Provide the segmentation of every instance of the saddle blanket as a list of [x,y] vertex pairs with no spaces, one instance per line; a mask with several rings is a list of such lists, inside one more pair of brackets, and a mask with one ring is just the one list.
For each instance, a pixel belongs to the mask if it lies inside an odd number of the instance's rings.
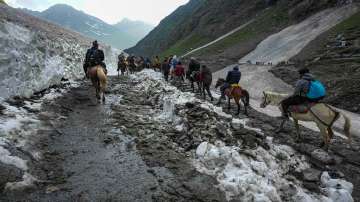
[[242,89],[240,85],[238,84],[231,84],[230,88],[229,88],[225,91],[226,95],[230,96],[235,94],[239,94],[242,95]]
[[298,113],[305,113],[309,112],[310,109],[318,103],[304,103],[306,104],[297,105],[293,105],[289,107],[289,111],[291,112]]

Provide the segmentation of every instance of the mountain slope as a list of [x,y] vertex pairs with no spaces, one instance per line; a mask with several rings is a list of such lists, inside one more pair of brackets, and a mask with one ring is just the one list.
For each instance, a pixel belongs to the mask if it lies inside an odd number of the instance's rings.
[[[360,28],[359,24],[360,20],[360,12],[358,12],[349,18],[326,32],[317,37],[314,41],[309,44],[298,54],[292,58],[292,65],[280,65],[272,69],[272,73],[292,85],[297,78],[295,77],[297,69],[304,66],[308,67],[315,75],[315,76],[326,84],[328,91],[326,102],[330,103],[333,105],[353,112],[360,113],[360,98],[359,94],[360,84]],[[341,44],[343,40],[345,44]]]
[[23,10],[30,14],[41,18],[65,27],[83,34],[91,38],[96,39],[102,42],[112,46],[116,48],[123,49],[132,46],[138,42],[144,35],[133,35],[133,33],[125,31],[126,30],[112,25],[108,24],[101,20],[97,18],[75,9],[70,6],[62,4],[58,4],[53,6],[42,12],[31,11],[26,9]]
[[114,26],[123,32],[128,34],[135,38],[138,42],[139,41],[149,33],[154,27],[154,26],[141,21],[133,21],[129,19],[125,18],[123,20],[116,24]]
[[257,0],[253,1],[231,0],[226,1],[218,0],[209,1],[207,0],[192,0],[187,4],[179,8],[166,18],[147,36],[134,47],[125,51],[142,55],[153,55],[157,54],[166,55],[173,54],[182,55],[223,35],[240,26],[252,21],[249,25],[223,40],[222,40],[203,51],[205,52],[194,54],[200,57],[207,56],[203,59],[209,60],[210,56],[225,60],[224,64],[231,64],[255,48],[257,44],[270,35],[279,31],[292,24],[297,23],[309,16],[317,12],[337,4],[337,2],[332,0],[311,1],[285,0]]

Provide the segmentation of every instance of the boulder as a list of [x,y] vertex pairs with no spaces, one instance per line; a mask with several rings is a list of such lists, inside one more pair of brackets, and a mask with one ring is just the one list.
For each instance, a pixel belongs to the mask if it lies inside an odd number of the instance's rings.
[[321,171],[311,168],[307,169],[305,169],[302,173],[303,180],[305,181],[312,182],[316,182],[320,180],[321,172]]

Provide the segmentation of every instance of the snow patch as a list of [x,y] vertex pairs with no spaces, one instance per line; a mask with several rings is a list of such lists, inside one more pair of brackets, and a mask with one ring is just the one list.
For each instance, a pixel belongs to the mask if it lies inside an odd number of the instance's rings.
[[18,157],[14,156],[12,156],[10,152],[4,148],[0,146],[0,162],[1,162],[8,165],[12,165],[20,169],[25,171],[28,170],[27,161],[24,160]]
[[[251,156],[241,153],[241,148],[237,147],[224,146],[224,143],[218,143],[214,145],[207,142],[203,142],[197,147],[196,154],[197,159],[194,161],[194,165],[199,172],[207,174],[216,177],[219,183],[219,188],[226,193],[227,200],[254,201],[281,201],[286,196],[289,201],[322,201],[327,199],[326,197],[311,193],[301,187],[301,183],[296,180],[288,181],[286,176],[290,169],[295,169],[300,171],[309,167],[305,162],[304,157],[298,154],[288,146],[278,145],[272,144],[269,152],[259,146],[256,150],[252,150],[246,151],[252,154]],[[280,160],[276,157],[280,153],[284,156]]]
[[23,181],[17,182],[8,182],[5,186],[5,190],[11,190],[9,191],[19,190],[31,187],[35,184],[34,183],[38,181],[37,179],[30,174],[26,172],[23,176]]

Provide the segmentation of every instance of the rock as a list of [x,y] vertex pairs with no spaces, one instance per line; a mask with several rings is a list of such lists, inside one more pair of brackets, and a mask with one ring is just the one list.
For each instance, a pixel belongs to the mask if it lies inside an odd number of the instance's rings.
[[195,106],[195,104],[193,103],[187,102],[185,105],[186,107],[190,109],[190,108],[194,108]]
[[311,152],[311,157],[312,157],[317,160],[323,163],[324,164],[328,165],[330,164],[334,164],[335,161],[334,158],[331,157],[328,153],[321,149],[317,149]]
[[236,130],[239,130],[244,128],[244,126],[243,121],[242,121],[239,119],[233,119],[231,123],[232,128]]
[[46,189],[46,193],[48,194],[59,191],[61,189],[55,186],[48,186]]
[[227,127],[223,125],[225,124],[222,123],[217,123],[216,125],[216,129],[217,133],[223,137],[225,137],[227,133]]
[[303,186],[310,191],[317,193],[321,192],[320,191],[319,184],[315,182],[303,182]]
[[321,171],[311,168],[304,170],[302,173],[303,180],[310,182],[316,182],[320,180]]
[[2,191],[7,182],[11,182],[20,181],[22,180],[23,172],[19,169],[13,166],[8,165],[0,163],[0,188]]

